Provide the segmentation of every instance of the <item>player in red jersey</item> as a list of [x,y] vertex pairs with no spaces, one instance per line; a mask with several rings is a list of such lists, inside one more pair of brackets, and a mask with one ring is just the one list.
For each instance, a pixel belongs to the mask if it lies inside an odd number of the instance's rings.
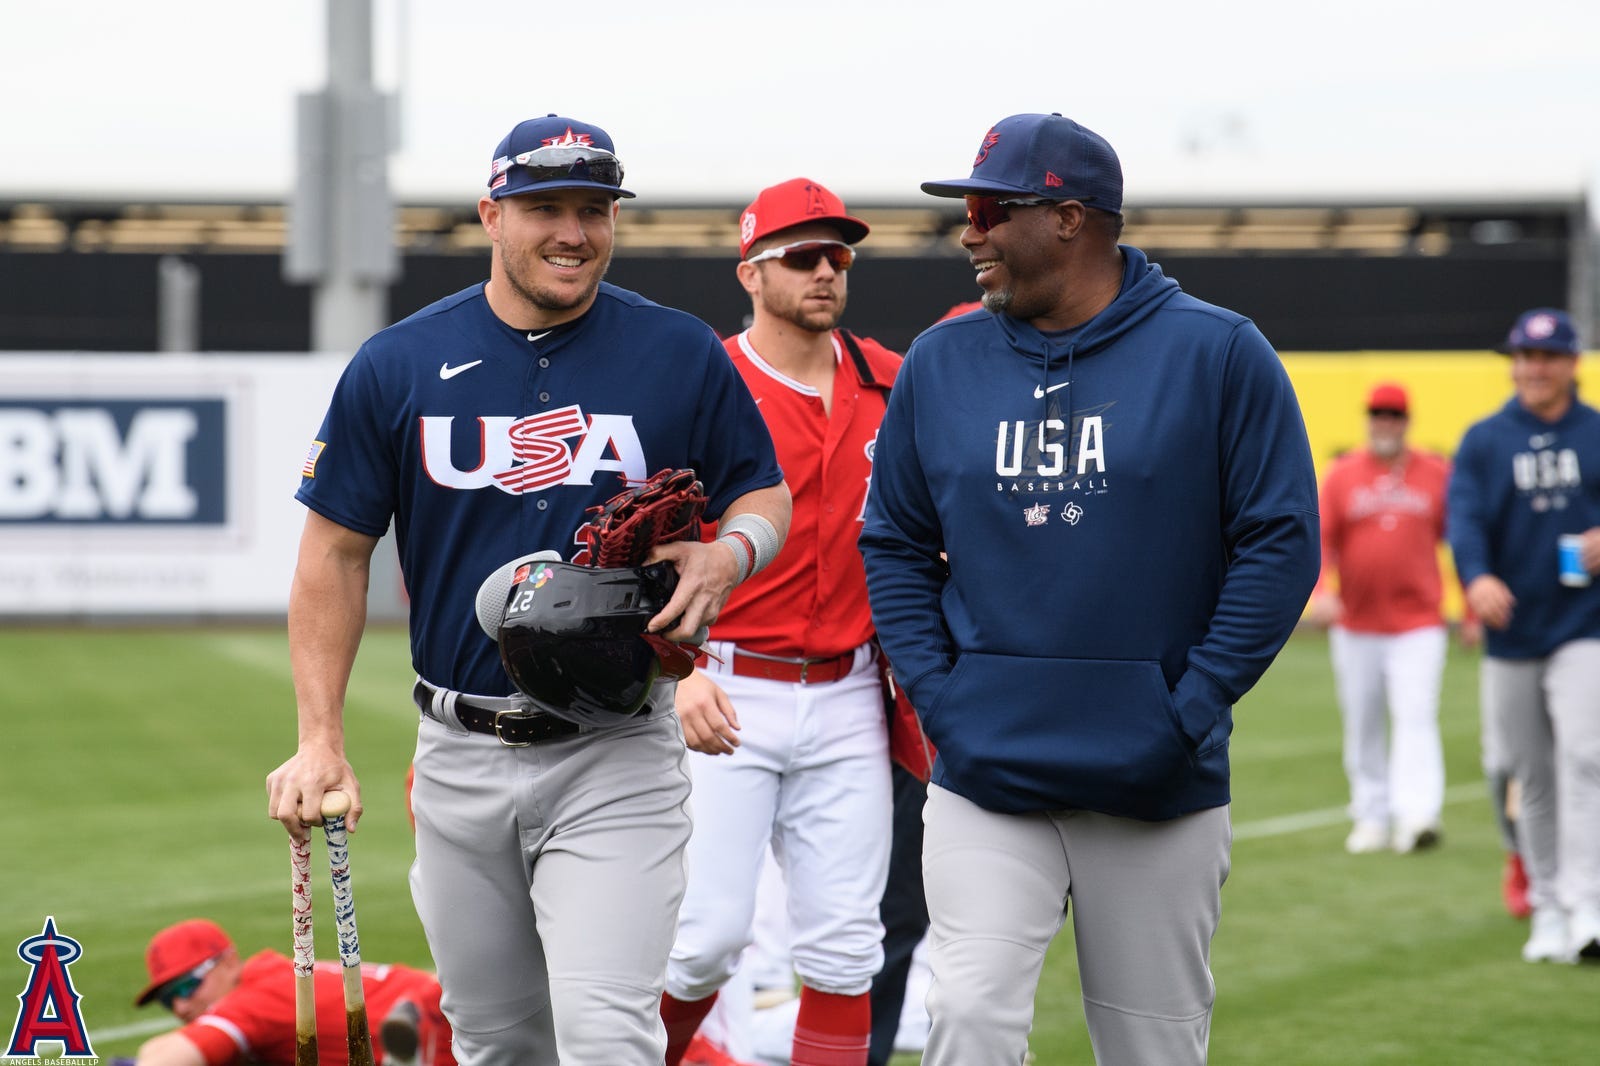
[[870,1021],[868,990],[883,960],[878,905],[885,884],[890,834],[890,770],[880,675],[857,540],[878,427],[900,359],[884,347],[836,328],[846,304],[846,276],[869,226],[848,214],[839,197],[814,181],[798,177],[763,190],[741,216],[741,257],[736,274],[754,304],[751,327],[725,344],[767,422],[794,502],[790,536],[772,564],[739,586],[711,629],[708,650],[716,657],[678,686],[677,709],[691,753],[693,832],[688,851],[689,883],[668,968],[663,1014],[669,1031],[667,1066],[675,1066],[751,938],[758,877],[769,841],[785,875],[793,962],[802,984],[791,1062],[798,1065],[865,1063]]
[[[295,1001],[293,963],[287,956],[266,949],[242,961],[231,939],[218,925],[203,919],[191,919],[163,929],[152,938],[145,955],[150,982],[134,1003],[139,1007],[156,1000],[176,1015],[184,1026],[149,1039],[138,1051],[137,1066],[218,1066],[241,1063],[293,1066],[295,1059]],[[374,1042],[374,1062],[396,1066],[403,1062],[426,1066],[454,1066],[450,1028],[440,1010],[440,986],[433,974],[404,966],[362,964],[363,985],[370,1016],[383,1019]],[[315,981],[319,1058],[323,1066],[344,1066],[347,1062],[344,995],[339,963],[317,963]]]
[[1444,764],[1438,724],[1439,699],[1446,649],[1446,631],[1440,609],[1442,587],[1437,553],[1445,532],[1445,496],[1451,467],[1446,458],[1408,446],[1409,404],[1406,391],[1398,384],[1379,384],[1367,396],[1368,444],[1338,459],[1326,474],[1321,494],[1323,578],[1311,602],[1311,621],[1330,627],[1330,646],[1344,726],[1344,765],[1350,784],[1353,827],[1344,845],[1352,854],[1387,849],[1408,852],[1438,843],[1444,786]]

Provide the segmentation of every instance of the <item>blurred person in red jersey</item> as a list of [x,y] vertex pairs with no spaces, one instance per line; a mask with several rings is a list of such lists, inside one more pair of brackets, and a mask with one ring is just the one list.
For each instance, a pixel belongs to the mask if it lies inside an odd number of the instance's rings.
[[[137,1066],[225,1066],[244,1063],[295,1066],[295,995],[293,961],[276,951],[263,950],[241,961],[234,943],[221,927],[206,919],[190,919],[162,929],[150,940],[145,957],[150,982],[135,1000],[136,1007],[158,1001],[183,1023],[180,1028],[155,1036],[138,1050]],[[382,1019],[373,1044],[377,1065],[455,1066],[449,1025],[440,1010],[440,987],[435,975],[399,964],[362,964],[362,983],[370,1016]],[[346,1016],[340,963],[318,962],[314,976],[319,1057],[323,1066],[347,1066]]]
[[1310,621],[1329,628],[1331,654],[1343,724],[1344,768],[1350,785],[1352,827],[1344,846],[1352,854],[1391,849],[1403,853],[1431,847],[1440,841],[1445,769],[1437,715],[1447,645],[1438,550],[1445,533],[1446,493],[1450,470],[1448,459],[1408,445],[1409,398],[1403,386],[1384,382],[1371,390],[1366,400],[1366,444],[1333,462],[1320,491],[1323,574],[1310,605]]

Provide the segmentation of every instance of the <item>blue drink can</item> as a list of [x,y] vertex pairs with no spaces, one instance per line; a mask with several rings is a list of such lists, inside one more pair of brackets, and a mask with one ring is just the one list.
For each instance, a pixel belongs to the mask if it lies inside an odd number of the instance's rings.
[[1562,585],[1573,587],[1585,587],[1591,584],[1591,576],[1584,568],[1581,562],[1581,550],[1584,537],[1580,534],[1562,534],[1558,540],[1559,581]]

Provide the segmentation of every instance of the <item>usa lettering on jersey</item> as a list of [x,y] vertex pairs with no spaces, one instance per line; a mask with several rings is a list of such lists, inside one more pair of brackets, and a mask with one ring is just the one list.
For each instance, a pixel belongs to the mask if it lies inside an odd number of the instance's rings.
[[[1036,432],[1028,433],[1028,424],[1022,420],[1000,422],[997,431],[995,468],[997,476],[1011,478],[1026,475],[1041,477],[1055,477],[1068,473],[1069,456],[1063,440],[1067,424],[1060,418],[1049,418],[1036,423]],[[1070,458],[1075,460],[1074,476],[1106,473],[1103,418],[1098,415],[1086,415],[1079,419],[1077,439]]]
[[423,416],[419,419],[424,470],[435,483],[451,489],[470,490],[493,487],[512,495],[537,492],[559,485],[592,485],[597,472],[616,473],[630,480],[644,480],[648,475],[643,448],[631,416],[606,414],[585,415],[579,405],[569,406],[529,416],[479,416],[478,423],[480,444],[477,455],[456,455],[452,446],[453,416]]

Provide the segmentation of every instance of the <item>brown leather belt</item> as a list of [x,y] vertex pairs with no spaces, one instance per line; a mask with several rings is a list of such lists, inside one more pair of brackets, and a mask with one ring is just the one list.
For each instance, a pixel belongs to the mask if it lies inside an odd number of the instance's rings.
[[[455,713],[461,725],[470,731],[496,736],[505,746],[520,747],[575,735],[583,731],[583,726],[547,713],[516,710],[497,710],[470,705],[458,696],[455,705]],[[431,708],[433,694],[439,689],[419,679],[414,687],[413,698],[426,715],[434,718]]]
[[831,658],[815,659],[769,657],[735,650],[731,658],[731,672],[736,675],[789,683],[812,684],[833,682],[846,677],[853,668],[855,651],[851,650]]

